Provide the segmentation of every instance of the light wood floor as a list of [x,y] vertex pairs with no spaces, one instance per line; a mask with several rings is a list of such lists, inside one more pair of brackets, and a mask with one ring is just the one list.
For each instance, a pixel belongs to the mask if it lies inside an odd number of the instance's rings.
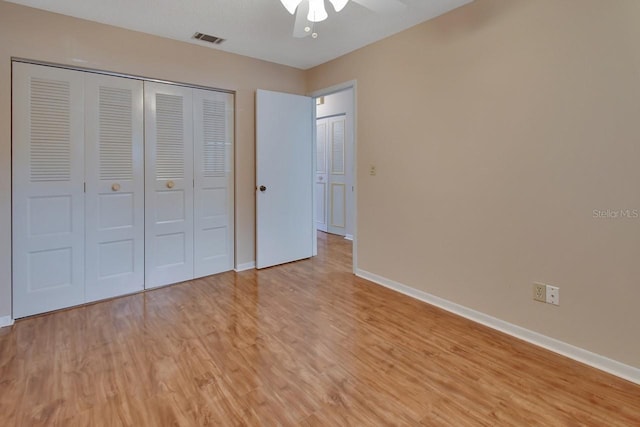
[[277,425],[326,426],[414,425],[440,426],[555,425],[640,426],[640,387],[506,336],[352,276],[349,241],[321,233],[319,257],[258,272],[229,273],[88,306],[18,321],[14,327],[0,330],[0,426],[58,425],[62,426]]

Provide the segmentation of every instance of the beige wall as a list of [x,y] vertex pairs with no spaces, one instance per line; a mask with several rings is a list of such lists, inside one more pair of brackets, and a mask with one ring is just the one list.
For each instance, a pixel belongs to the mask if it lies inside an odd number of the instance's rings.
[[[0,1],[0,317],[11,314],[11,243],[10,239],[11,185],[10,165],[11,111],[11,57],[19,57],[183,82],[236,91],[236,199],[237,263],[244,263],[254,261],[254,191],[255,185],[254,170],[254,93],[256,88],[303,94],[305,87],[305,75],[300,70],[193,45],[14,5]],[[73,62],[74,58],[86,61],[80,64]]]
[[[312,91],[357,78],[358,107],[358,267],[571,344],[640,368],[640,219],[594,219],[593,210],[640,209],[640,2],[636,0],[478,0],[474,3],[309,71],[307,88]],[[548,282],[561,288],[560,307],[532,302],[532,282]],[[377,176],[367,175],[370,164],[377,165]]]

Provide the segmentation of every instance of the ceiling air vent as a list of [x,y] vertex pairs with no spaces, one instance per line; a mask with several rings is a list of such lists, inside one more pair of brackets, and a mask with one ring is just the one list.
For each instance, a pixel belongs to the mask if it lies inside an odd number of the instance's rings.
[[219,44],[223,43],[226,39],[225,39],[210,35],[197,32],[196,32],[193,37],[193,38],[218,45]]

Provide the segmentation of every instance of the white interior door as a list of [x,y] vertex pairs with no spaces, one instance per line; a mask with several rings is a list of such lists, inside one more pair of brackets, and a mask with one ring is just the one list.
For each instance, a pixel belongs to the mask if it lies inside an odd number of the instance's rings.
[[87,73],[85,77],[86,115],[85,144],[86,218],[86,268],[85,272],[86,300],[92,301],[144,290],[144,235],[143,82],[136,80]]
[[312,98],[296,95],[268,91],[257,90],[256,100],[256,267],[262,268],[306,258],[312,257],[315,228],[312,218],[314,174],[313,169]]
[[328,209],[328,220],[327,231],[334,234],[345,236],[347,216],[346,207],[347,190],[346,173],[347,164],[346,160],[345,133],[345,115],[328,118],[327,124],[329,160],[328,175],[329,186]]
[[146,177],[145,192],[145,287],[150,288],[183,281],[193,278],[194,257],[193,224],[193,114],[192,89],[173,85],[145,82],[145,173]]
[[327,143],[327,119],[319,119],[316,123],[316,159],[315,182],[316,190],[315,194],[316,200],[316,228],[321,231],[327,232],[328,203],[327,205],[328,195],[328,166]]
[[194,116],[194,169],[195,173],[194,198],[194,225],[195,229],[194,246],[194,277],[201,277],[233,269],[234,255],[233,180],[232,166],[233,162],[233,95],[226,93],[194,89],[193,94]]
[[84,76],[81,72],[17,63],[13,63],[13,152],[12,161],[13,183],[13,317],[18,318],[80,304],[84,302],[84,106]]

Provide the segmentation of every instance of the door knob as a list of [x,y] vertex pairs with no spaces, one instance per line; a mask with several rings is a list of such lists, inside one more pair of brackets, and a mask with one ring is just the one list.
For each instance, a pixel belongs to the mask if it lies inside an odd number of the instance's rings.
[[121,187],[120,186],[118,183],[114,183],[111,188],[112,190],[112,191],[116,192],[120,190]]
[[174,185],[175,185],[173,181],[169,181],[166,183],[166,187],[170,189],[174,187]]
[[265,192],[266,191],[266,187],[263,185],[262,184],[259,188],[259,189],[261,192]]

